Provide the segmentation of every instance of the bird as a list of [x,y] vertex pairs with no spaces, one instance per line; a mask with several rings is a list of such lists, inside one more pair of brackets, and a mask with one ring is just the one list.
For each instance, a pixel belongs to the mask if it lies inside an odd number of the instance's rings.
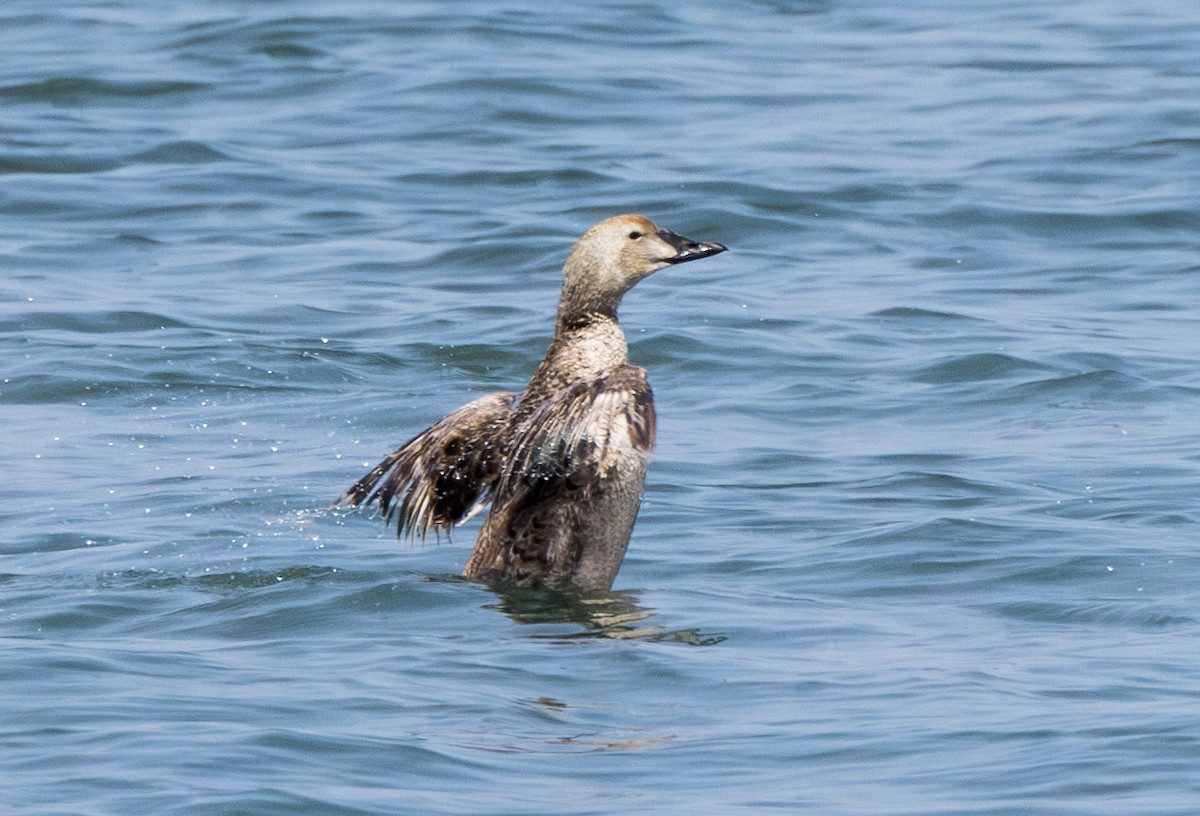
[[642,280],[661,269],[726,252],[721,243],[693,241],[661,227],[642,215],[625,213],[596,223],[579,238],[566,259],[554,331],[545,355],[521,393],[495,392],[476,398],[413,437],[345,491],[335,504],[353,507],[375,503],[385,522],[395,520],[397,536],[424,539],[431,529],[439,536],[491,504],[463,572],[464,577],[492,585],[607,591],[611,589],[625,555],[642,498],[648,461],[655,442],[656,418],[652,391],[645,370],[632,364],[616,311],[624,295]]

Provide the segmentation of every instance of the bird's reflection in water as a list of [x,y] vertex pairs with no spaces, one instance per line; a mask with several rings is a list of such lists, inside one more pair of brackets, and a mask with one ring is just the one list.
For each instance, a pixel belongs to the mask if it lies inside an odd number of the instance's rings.
[[493,589],[500,602],[488,606],[500,610],[518,623],[532,625],[567,624],[582,627],[582,631],[534,634],[530,637],[560,640],[588,638],[630,639],[657,642],[673,642],[699,646],[715,645],[727,639],[723,635],[705,634],[693,629],[671,630],[649,623],[654,612],[638,605],[636,591],[580,591],[499,587]]

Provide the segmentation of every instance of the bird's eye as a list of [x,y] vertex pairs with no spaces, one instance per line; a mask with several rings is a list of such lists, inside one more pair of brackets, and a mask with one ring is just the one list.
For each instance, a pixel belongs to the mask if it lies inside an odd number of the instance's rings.
[[637,240],[644,236],[642,232],[636,230],[629,233],[628,238],[632,240]]

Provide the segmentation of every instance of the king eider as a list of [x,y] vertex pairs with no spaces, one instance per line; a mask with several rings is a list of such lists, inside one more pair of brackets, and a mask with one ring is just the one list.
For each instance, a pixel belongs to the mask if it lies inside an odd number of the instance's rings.
[[616,317],[621,298],[640,281],[664,267],[715,255],[727,249],[719,243],[690,241],[638,215],[622,215],[599,222],[580,237],[566,261],[554,335],[545,356],[519,398],[505,391],[484,395],[453,412],[404,444],[345,492],[337,503],[355,506],[376,501],[385,520],[396,519],[397,534],[424,537],[428,531],[445,532],[490,501],[491,508],[462,574],[492,584],[610,589],[622,562],[641,501],[647,464],[655,440],[655,410],[646,371],[629,363],[625,337]]

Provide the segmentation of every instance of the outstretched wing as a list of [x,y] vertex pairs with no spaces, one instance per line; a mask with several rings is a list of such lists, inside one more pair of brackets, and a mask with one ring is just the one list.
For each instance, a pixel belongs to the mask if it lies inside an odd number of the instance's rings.
[[544,404],[515,430],[510,456],[502,471],[497,489],[503,495],[519,492],[522,485],[587,491],[600,474],[610,469],[616,458],[632,451],[648,456],[654,445],[655,417],[652,393],[643,369],[626,364],[607,376],[591,380],[577,380]]
[[[464,572],[469,577],[522,583],[530,579],[553,583],[568,579],[579,564],[582,527],[606,530],[601,537],[614,539],[616,564],[624,550],[640,498],[646,462],[654,444],[655,418],[652,393],[643,370],[626,364],[605,377],[574,382],[555,395],[514,429],[510,450],[493,493],[494,506]],[[603,486],[608,493],[600,505],[591,502]],[[590,515],[609,514],[613,517],[590,519]]]
[[439,533],[449,530],[487,501],[501,470],[506,448],[505,437],[512,414],[513,393],[498,392],[480,397],[445,417],[395,451],[342,495],[335,504],[356,506],[376,500],[385,521],[396,517],[397,535],[424,538],[430,528]]

